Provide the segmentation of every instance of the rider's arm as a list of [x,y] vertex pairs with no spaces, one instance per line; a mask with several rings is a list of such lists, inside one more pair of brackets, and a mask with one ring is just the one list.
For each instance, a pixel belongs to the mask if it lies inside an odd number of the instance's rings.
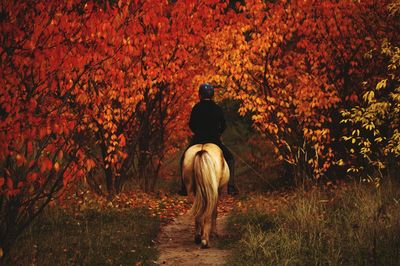
[[197,121],[196,123],[197,119],[198,121],[196,113],[195,108],[193,108],[191,113],[189,123],[189,127],[193,133],[196,133],[197,131]]
[[222,134],[226,128],[226,124],[224,116],[222,109],[220,109],[220,115],[221,113],[220,118],[220,135],[222,135]]

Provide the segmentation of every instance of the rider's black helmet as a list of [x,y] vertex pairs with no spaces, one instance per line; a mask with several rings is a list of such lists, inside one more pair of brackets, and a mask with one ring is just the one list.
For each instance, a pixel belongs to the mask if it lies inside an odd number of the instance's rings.
[[203,83],[205,84],[201,84],[199,88],[199,94],[202,100],[203,99],[210,99],[212,98],[214,94],[214,90],[213,86],[207,83]]

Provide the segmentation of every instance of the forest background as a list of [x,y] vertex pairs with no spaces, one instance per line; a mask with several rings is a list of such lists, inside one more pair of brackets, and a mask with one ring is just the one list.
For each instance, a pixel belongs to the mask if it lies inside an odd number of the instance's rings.
[[50,204],[61,204],[69,194],[87,188],[101,198],[111,200],[135,185],[147,192],[153,192],[159,182],[169,175],[168,163],[185,146],[190,135],[187,123],[191,108],[197,100],[197,87],[206,81],[216,86],[216,97],[242,126],[242,144],[252,152],[240,155],[259,173],[264,171],[266,157],[277,159],[274,165],[285,182],[292,184],[332,184],[340,180],[356,180],[371,184],[377,189],[388,179],[399,179],[400,129],[400,43],[400,2],[387,0],[331,1],[191,0],[75,1],[2,1],[0,12],[0,211],[0,257],[6,258],[18,239]]

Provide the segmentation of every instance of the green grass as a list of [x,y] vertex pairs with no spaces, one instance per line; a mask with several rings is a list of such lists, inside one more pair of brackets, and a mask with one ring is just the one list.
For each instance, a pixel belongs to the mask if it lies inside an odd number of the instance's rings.
[[319,191],[308,192],[298,191],[299,195],[295,201],[275,214],[267,214],[262,208],[241,214],[237,213],[230,217],[230,227],[234,233],[230,239],[234,246],[229,265],[400,265],[400,189],[398,185],[388,184],[378,190],[373,188],[353,183],[350,188],[337,191],[333,194]]
[[145,209],[115,210],[87,210],[78,215],[72,215],[57,209],[49,209],[40,217],[36,221],[19,241],[12,255],[14,259],[13,264],[22,265],[133,265],[137,262],[150,266],[157,257],[157,251],[154,246],[154,241],[159,231],[160,222],[158,218],[150,217]]
[[252,209],[248,212],[244,213],[239,212],[235,212],[230,215],[226,227],[230,230],[228,230],[228,235],[224,237],[218,239],[217,247],[223,249],[231,249],[237,246],[238,243],[244,235],[249,227],[260,227],[263,231],[267,231],[274,226],[273,222],[272,217],[264,213]]

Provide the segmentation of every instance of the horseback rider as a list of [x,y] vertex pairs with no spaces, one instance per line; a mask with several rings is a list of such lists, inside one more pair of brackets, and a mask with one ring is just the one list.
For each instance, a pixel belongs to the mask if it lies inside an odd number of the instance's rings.
[[[228,194],[234,195],[238,193],[234,181],[234,157],[227,147],[223,144],[220,138],[223,132],[226,128],[225,118],[222,109],[212,100],[214,95],[214,90],[213,86],[207,83],[205,83],[199,86],[199,93],[200,101],[193,107],[189,122],[189,127],[194,134],[187,149],[193,145],[198,144],[212,143],[215,144],[221,148],[230,171],[230,176],[228,184]],[[182,183],[180,194],[183,195],[187,195],[185,185]],[[183,157],[182,155],[181,166],[182,166]]]

